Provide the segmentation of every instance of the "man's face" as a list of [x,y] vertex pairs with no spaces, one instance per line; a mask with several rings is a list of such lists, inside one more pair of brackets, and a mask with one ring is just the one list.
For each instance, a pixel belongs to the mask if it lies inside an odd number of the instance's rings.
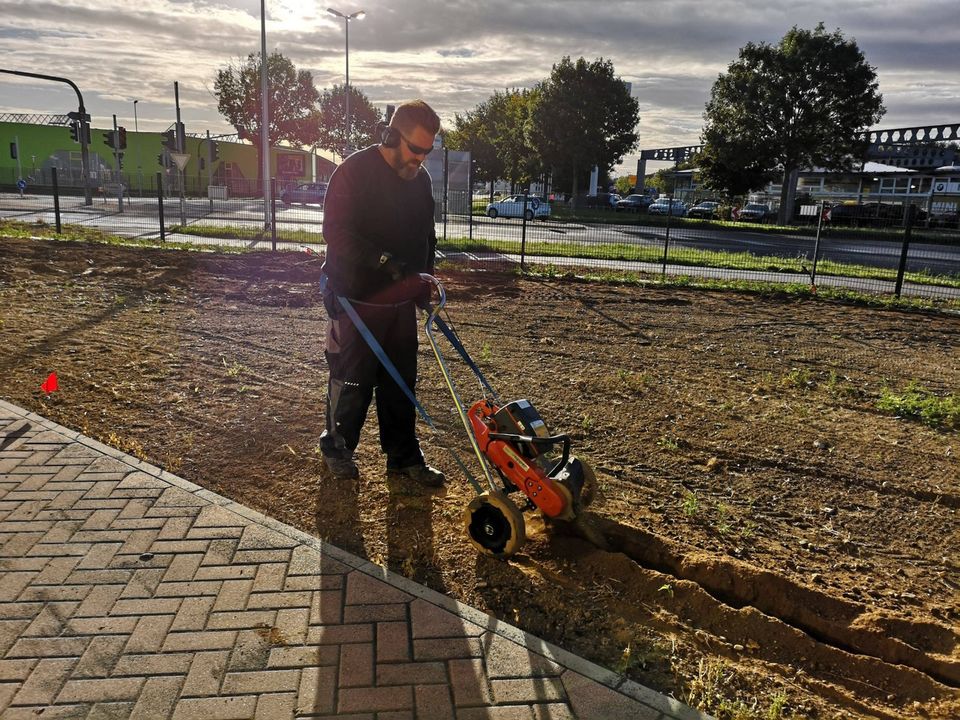
[[401,138],[399,145],[394,151],[391,160],[391,165],[402,179],[411,180],[415,178],[424,159],[433,145],[435,134],[420,126],[416,126],[412,131],[406,130],[400,130]]

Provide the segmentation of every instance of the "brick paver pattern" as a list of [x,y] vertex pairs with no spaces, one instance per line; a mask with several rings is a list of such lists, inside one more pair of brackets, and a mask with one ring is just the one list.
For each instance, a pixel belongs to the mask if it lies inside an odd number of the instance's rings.
[[526,720],[576,718],[651,720],[701,717],[680,704],[644,689],[627,694],[619,684],[592,679],[585,660],[575,669],[497,631],[502,624],[475,611],[467,620],[449,600],[443,608],[409,583],[214,494],[0,400],[0,716],[6,720],[46,718],[217,719],[350,718],[356,720],[515,718]]

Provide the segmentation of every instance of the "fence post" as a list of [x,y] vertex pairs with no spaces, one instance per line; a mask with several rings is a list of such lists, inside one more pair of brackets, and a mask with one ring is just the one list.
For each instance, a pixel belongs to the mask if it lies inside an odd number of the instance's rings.
[[468,224],[468,238],[472,245],[473,235],[473,222],[472,218],[473,214],[473,161],[472,156],[470,160],[467,164],[467,202]]
[[672,213],[673,203],[673,195],[671,194],[669,199],[667,221],[664,242],[664,252],[662,262],[662,275],[664,279],[666,275],[666,268],[668,256],[668,249],[670,233]]
[[525,247],[527,223],[527,209],[529,196],[525,193],[524,198],[522,217],[521,253],[520,262],[521,272],[525,272]]
[[54,200],[55,220],[56,233],[61,234],[61,215],[57,169],[55,166],[51,168],[51,173],[53,193]]
[[901,295],[911,235],[914,217],[914,206],[911,204],[905,207],[905,218],[904,239],[902,244],[895,288],[895,296],[899,299]]
[[817,265],[819,256],[821,239],[825,207],[825,202],[821,201],[818,206],[818,221],[815,239],[814,255],[812,260],[811,281],[811,285],[815,286]]
[[157,182],[158,202],[158,212],[160,231],[160,238],[161,242],[165,242],[165,230],[164,207],[163,182],[162,177],[162,172],[158,171],[156,175]]
[[277,250],[276,209],[277,184],[276,178],[271,178],[271,196],[270,200],[271,206],[270,210],[271,214],[271,242],[272,252]]
[[447,221],[449,209],[449,162],[448,164],[449,149],[444,145],[443,152],[443,240],[447,242]]

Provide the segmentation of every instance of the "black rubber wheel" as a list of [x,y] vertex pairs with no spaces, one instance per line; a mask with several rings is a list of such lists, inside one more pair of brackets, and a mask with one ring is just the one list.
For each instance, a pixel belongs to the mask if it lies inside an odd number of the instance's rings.
[[474,547],[482,553],[499,558],[506,558],[516,553],[526,540],[524,519],[520,510],[502,493],[485,492],[473,499],[463,513],[463,522],[467,530],[469,538]]
[[498,215],[498,211],[494,208],[489,208],[487,212],[488,217],[492,219],[496,219]]

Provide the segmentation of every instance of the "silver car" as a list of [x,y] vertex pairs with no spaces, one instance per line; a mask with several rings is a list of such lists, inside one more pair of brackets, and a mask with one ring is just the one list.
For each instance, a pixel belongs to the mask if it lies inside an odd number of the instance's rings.
[[535,218],[545,218],[550,216],[550,207],[549,203],[537,197],[531,196],[515,195],[487,204],[486,213],[492,219],[499,217],[513,217],[517,218],[524,217],[529,221]]
[[648,214],[653,215],[671,215],[675,217],[682,217],[686,214],[687,208],[686,204],[682,201],[678,199],[671,200],[667,199],[659,199],[651,204],[647,210]]
[[281,201],[285,204],[299,203],[308,204],[324,204],[325,196],[327,189],[327,183],[321,183],[310,182],[308,183],[301,183],[294,187],[284,190],[281,195]]

